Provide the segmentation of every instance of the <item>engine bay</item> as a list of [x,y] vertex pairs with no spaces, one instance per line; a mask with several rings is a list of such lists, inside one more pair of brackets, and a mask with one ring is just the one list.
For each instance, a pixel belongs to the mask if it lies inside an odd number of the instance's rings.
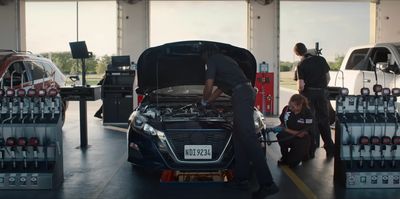
[[195,103],[184,103],[180,102],[178,103],[174,102],[170,102],[154,103],[146,105],[142,105],[139,109],[141,115],[145,116],[150,119],[153,119],[161,121],[182,121],[197,120],[220,121],[227,121],[232,120],[233,115],[231,102],[226,101],[216,102],[206,107],[202,107]]

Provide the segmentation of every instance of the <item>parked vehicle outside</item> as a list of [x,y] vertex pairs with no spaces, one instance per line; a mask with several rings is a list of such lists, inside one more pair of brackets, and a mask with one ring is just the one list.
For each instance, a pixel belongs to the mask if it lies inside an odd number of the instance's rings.
[[[56,65],[50,60],[39,55],[32,54],[31,52],[19,52],[11,50],[0,50],[0,87],[3,89],[13,88],[14,89],[24,88],[26,91],[31,88],[48,90],[51,88],[56,88],[59,90],[60,87],[65,85],[66,78]],[[63,101],[63,121],[65,118],[65,112],[68,105],[66,101]]]
[[[365,87],[370,89],[370,93],[373,94],[373,85],[378,84],[391,89],[400,86],[400,70],[399,66],[400,60],[400,42],[398,43],[381,43],[365,45],[365,46],[354,47],[350,49],[345,56],[339,71],[331,71],[330,74],[331,79],[329,85],[332,96],[338,91],[337,87],[344,87],[349,89],[349,95],[359,95],[361,88]],[[331,102],[335,108],[335,102],[331,101]]]

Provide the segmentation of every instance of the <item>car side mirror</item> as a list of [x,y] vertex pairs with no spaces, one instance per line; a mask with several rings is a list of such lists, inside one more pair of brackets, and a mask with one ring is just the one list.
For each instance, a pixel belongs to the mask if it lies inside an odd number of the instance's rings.
[[380,62],[376,63],[376,68],[382,71],[386,70],[389,66],[390,65],[386,62]]

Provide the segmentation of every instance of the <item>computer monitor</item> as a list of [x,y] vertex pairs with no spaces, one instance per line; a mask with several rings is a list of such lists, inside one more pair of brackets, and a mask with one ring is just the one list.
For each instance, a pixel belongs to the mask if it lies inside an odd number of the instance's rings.
[[71,52],[73,59],[85,59],[90,57],[90,55],[87,49],[87,47],[85,41],[79,41],[75,42],[71,42],[69,43],[70,45]]
[[125,55],[123,56],[113,56],[111,57],[111,61],[112,67],[118,68],[119,67],[126,66],[130,66],[131,64],[130,60],[130,56],[129,55]]

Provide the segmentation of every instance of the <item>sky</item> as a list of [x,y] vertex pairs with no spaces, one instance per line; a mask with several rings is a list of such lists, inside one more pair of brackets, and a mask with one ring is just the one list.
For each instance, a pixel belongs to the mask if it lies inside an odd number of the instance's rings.
[[369,43],[369,28],[370,24],[369,2],[311,2],[287,2],[281,2],[280,25],[280,59],[286,61],[292,61],[297,59],[293,52],[294,43],[301,42],[305,43],[308,48],[315,48],[315,42],[319,42],[319,46],[323,49],[321,54],[329,60],[334,60],[335,56],[345,55],[349,47],[355,46],[364,45]]
[[202,1],[194,2],[174,2],[156,1],[151,3],[150,36],[150,46],[159,45],[168,42],[174,41],[195,39],[208,40],[230,43],[230,44],[245,48],[247,47],[247,3],[244,1],[239,1],[223,2],[225,1],[209,2]]
[[[69,42],[77,41],[77,31],[76,2],[26,2],[26,31],[27,49],[35,53],[66,51],[70,51]],[[98,2],[79,2],[79,31],[78,40],[85,40],[89,51],[93,51],[97,55],[112,54],[116,54],[116,45],[117,41],[116,36],[117,16],[116,12],[117,8],[115,2],[100,1]]]
[[[293,45],[300,41],[305,43],[309,48],[313,48],[315,42],[319,42],[323,54],[328,60],[332,60],[339,55],[344,55],[349,47],[369,43],[369,2],[306,2],[284,1],[281,4],[280,23],[280,56],[282,61],[293,61],[297,60],[292,51]],[[169,42],[180,40],[200,39],[224,42],[243,47],[247,47],[247,3],[243,1],[232,1],[228,2],[220,1],[207,2],[203,1],[180,1],[176,2],[156,1],[150,3],[150,45],[154,46]],[[27,2],[26,8],[27,38],[27,49],[37,53],[53,51],[69,51],[68,41],[76,41],[76,2]],[[116,26],[117,20],[116,5],[115,1],[101,1],[97,2],[79,2],[79,40],[85,40],[90,51],[99,56],[116,54],[117,33]]]

